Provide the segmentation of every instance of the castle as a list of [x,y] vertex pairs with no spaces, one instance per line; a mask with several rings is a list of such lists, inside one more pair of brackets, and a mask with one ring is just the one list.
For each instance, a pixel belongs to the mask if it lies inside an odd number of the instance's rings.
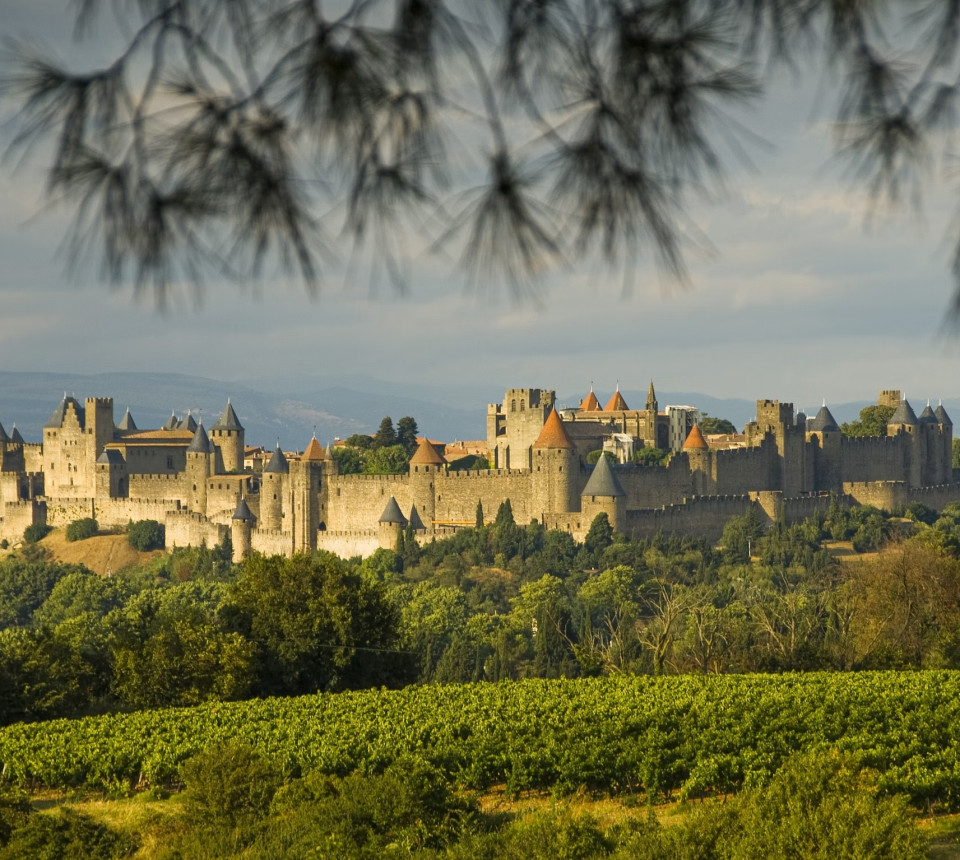
[[[335,459],[313,438],[299,456],[287,457],[278,446],[260,473],[244,470],[245,432],[230,401],[210,431],[190,418],[172,418],[157,430],[139,430],[129,412],[116,424],[112,398],[62,399],[44,428],[42,444],[28,444],[16,430],[9,437],[0,425],[0,537],[14,543],[32,523],[62,526],[82,517],[94,517],[102,528],[121,527],[134,520],[153,519],[165,524],[167,546],[215,545],[229,533],[237,560],[252,551],[287,554],[323,548],[343,556],[364,555],[396,544],[398,531],[411,527],[421,543],[475,523],[479,505],[489,520],[508,498],[518,523],[537,521],[582,540],[596,515],[605,512],[616,529],[640,538],[673,531],[717,538],[729,517],[755,509],[767,517],[797,521],[825,508],[832,498],[889,509],[917,500],[935,509],[960,499],[960,487],[952,470],[952,422],[943,407],[926,407],[919,417],[898,391],[882,391],[880,403],[896,407],[883,437],[846,438],[826,405],[810,420],[783,401],[759,400],[755,420],[746,426],[742,449],[711,450],[695,422],[696,412],[687,406],[660,412],[652,381],[643,410],[630,410],[618,390],[603,409],[592,390],[578,408],[557,410],[555,391],[532,388],[508,389],[502,403],[487,406],[488,470],[453,471],[427,439],[422,440],[404,475],[339,475]],[[600,448],[669,447],[679,432],[683,441],[665,467],[588,460],[588,454]]]

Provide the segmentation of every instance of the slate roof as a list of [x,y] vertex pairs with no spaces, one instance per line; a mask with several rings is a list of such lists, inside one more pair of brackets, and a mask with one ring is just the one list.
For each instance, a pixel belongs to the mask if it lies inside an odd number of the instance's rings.
[[918,420],[920,424],[935,424],[939,422],[934,411],[928,402],[926,406],[919,416]]
[[178,424],[177,429],[193,432],[197,429],[198,425],[195,419],[189,413],[185,419],[181,419]]
[[263,470],[265,472],[289,474],[289,465],[278,443],[273,453],[270,460]]
[[830,411],[828,407],[824,404],[813,419],[808,419],[806,423],[806,432],[838,432],[840,428]]
[[218,420],[211,429],[216,430],[242,430],[244,429],[240,423],[236,414],[231,404],[229,398],[226,407]]
[[941,402],[935,411],[935,413],[939,423],[945,426],[953,426],[953,423],[942,404]]
[[401,511],[394,497],[391,496],[382,515],[379,519],[380,523],[394,524],[399,525],[406,526],[408,521]]
[[135,431],[138,429],[128,407],[117,428],[119,431]]
[[13,426],[10,442],[17,444],[25,444],[24,440],[22,436],[17,428],[15,424]]
[[888,425],[910,425],[915,426],[919,423],[916,415],[908,401],[904,398],[899,404],[895,411],[888,421]]
[[683,445],[683,450],[708,450],[709,446],[703,436],[698,425],[694,425],[690,431]]
[[10,437],[6,433],[1,423],[0,425],[0,443],[11,442]]
[[245,499],[241,498],[238,503],[236,510],[232,517],[233,520],[237,520],[249,522],[254,522],[256,518],[251,511]]
[[411,465],[442,465],[446,462],[439,454],[433,444],[425,437],[420,442],[417,449],[409,461]]
[[534,445],[535,448],[574,449],[575,447],[564,427],[563,423],[554,407],[548,416]]
[[125,461],[120,452],[114,449],[106,449],[99,456],[96,462],[99,463],[113,465],[124,465]]
[[582,496],[626,497],[626,494],[616,477],[608,457],[604,455],[600,457],[583,491]]
[[211,446],[205,430],[201,424],[197,427],[192,440],[186,450],[189,453],[204,453],[209,454],[211,451]]
[[415,530],[425,530],[426,528],[422,521],[422,520],[417,511],[416,505],[412,505],[409,520],[409,525]]
[[45,425],[45,429],[54,429],[61,428],[69,405],[72,404],[78,416],[81,428],[85,426],[85,416],[84,407],[73,397],[69,397],[65,396]]
[[174,413],[172,411],[170,418],[163,424],[161,429],[170,431],[178,429],[179,423]]

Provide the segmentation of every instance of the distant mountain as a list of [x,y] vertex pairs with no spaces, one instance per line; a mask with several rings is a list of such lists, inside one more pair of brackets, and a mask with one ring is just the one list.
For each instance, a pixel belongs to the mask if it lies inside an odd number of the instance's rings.
[[[87,375],[66,373],[0,372],[0,423],[10,433],[14,423],[28,441],[40,441],[44,425],[66,392],[82,400],[91,396],[113,396],[116,421],[120,420],[127,406],[141,429],[160,427],[172,413],[184,416],[188,410],[208,427],[216,422],[229,397],[245,429],[247,444],[280,445],[289,450],[303,449],[315,431],[322,444],[357,433],[374,433],[385,414],[395,422],[407,415],[414,416],[422,433],[444,441],[481,439],[486,437],[486,404],[500,401],[505,388],[473,383],[449,388],[393,383],[363,377],[301,376],[281,380],[259,379],[238,383],[173,373],[110,373]],[[716,398],[702,393],[657,391],[660,410],[669,405],[691,405],[718,418],[727,418],[740,429],[756,415],[755,400]],[[870,400],[828,405],[838,421],[851,421]],[[621,391],[630,408],[643,408],[647,389]],[[585,392],[557,396],[559,405],[577,406]],[[943,401],[952,416],[960,418],[960,399]],[[794,404],[814,415],[819,407],[812,404]],[[603,401],[612,392],[597,392]],[[917,412],[923,404],[914,403]]]

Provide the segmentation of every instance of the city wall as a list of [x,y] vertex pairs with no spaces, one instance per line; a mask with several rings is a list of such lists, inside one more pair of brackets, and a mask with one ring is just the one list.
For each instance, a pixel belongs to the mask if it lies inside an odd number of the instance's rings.
[[529,523],[531,519],[540,517],[540,512],[533,509],[531,488],[534,473],[527,470],[497,470],[464,471],[438,474],[436,482],[436,521],[475,524],[478,501],[482,504],[485,522],[492,522],[502,502],[509,497],[515,522],[522,525]]
[[373,554],[380,546],[380,534],[378,529],[336,532],[322,531],[318,534],[317,549],[331,552],[343,558],[350,558],[356,556],[367,557]]
[[45,503],[34,500],[23,500],[5,503],[1,508],[3,516],[0,520],[0,540],[7,540],[10,544],[14,544],[23,538],[24,531],[29,526],[46,522],[47,516]]
[[169,551],[175,547],[196,546],[212,547],[221,543],[229,532],[229,527],[208,521],[203,515],[197,513],[185,511],[172,511],[167,513],[164,519],[166,547]]

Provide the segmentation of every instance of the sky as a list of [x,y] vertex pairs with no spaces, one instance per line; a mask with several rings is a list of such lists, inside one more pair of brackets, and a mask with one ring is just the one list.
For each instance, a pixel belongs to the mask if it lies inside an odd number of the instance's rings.
[[[828,82],[779,75],[763,100],[736,117],[766,142],[750,149],[750,165],[730,161],[723,192],[710,200],[691,199],[685,215],[711,246],[688,253],[689,282],[683,288],[662,279],[652,261],[640,267],[628,295],[618,274],[589,259],[545,279],[540,302],[515,303],[502,287],[480,284],[469,290],[449,260],[417,252],[405,296],[339,271],[311,298],[296,281],[274,278],[256,288],[210,282],[199,305],[187,300],[159,313],[149,297],[106,285],[92,268],[70,273],[59,249],[69,215],[43,204],[41,159],[19,169],[7,160],[0,166],[0,366],[7,370],[85,373],[168,370],[235,382],[315,376],[318,382],[362,375],[388,382],[418,381],[435,389],[483,381],[499,388],[530,386],[585,393],[593,385],[602,401],[616,387],[643,390],[651,377],[659,390],[700,392],[719,397],[778,398],[801,406],[874,399],[880,389],[900,388],[915,404],[960,395],[956,368],[960,336],[943,335],[943,323],[951,291],[949,230],[955,214],[949,187],[934,181],[922,209],[873,216],[864,193],[846,180],[831,153]],[[34,37],[63,51],[68,27],[51,12],[61,3],[4,0],[3,22],[7,33]],[[9,105],[0,103],[0,120],[9,118]]]

